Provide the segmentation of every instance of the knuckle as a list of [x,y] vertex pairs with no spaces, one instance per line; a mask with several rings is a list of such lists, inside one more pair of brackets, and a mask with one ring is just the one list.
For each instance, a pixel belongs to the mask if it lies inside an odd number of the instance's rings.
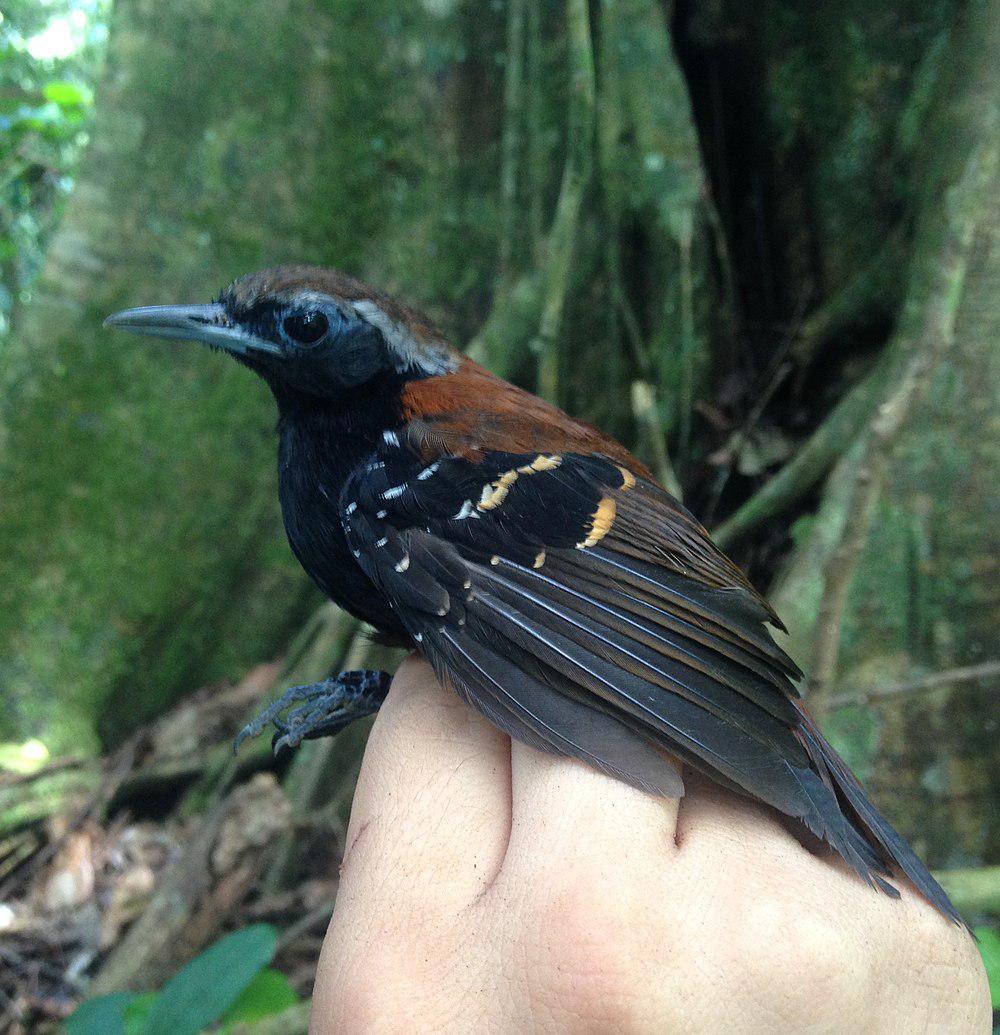
[[897,930],[897,957],[907,961],[912,984],[927,999],[927,1009],[944,1011],[956,1019],[968,1018],[973,1025],[973,1018],[989,1016],[989,986],[981,957],[975,943],[966,930],[946,920],[925,902],[911,897],[906,906],[906,917]]
[[737,998],[752,1005],[763,1015],[790,1026],[844,1019],[859,1000],[866,983],[858,968],[862,961],[848,929],[822,912],[774,893],[765,893],[743,901],[731,937],[720,938],[715,951],[715,964],[727,976]]
[[397,1011],[393,990],[399,987],[398,979],[388,983],[375,979],[375,975],[390,973],[399,974],[398,967],[399,961],[393,954],[378,951],[369,946],[365,952],[354,955],[349,959],[342,959],[323,997],[324,1012],[320,1013],[314,1005],[313,1025],[316,1030],[350,1033],[392,1029],[392,1020]]
[[447,974],[435,973],[436,968],[417,961],[427,954],[414,953],[414,947],[391,937],[370,941],[343,964],[323,999],[329,1008],[321,1030],[339,1033],[398,1032],[425,1030],[420,1018],[429,1022],[449,1018],[458,1021],[452,1014],[466,1005],[463,997],[455,994]]
[[633,926],[629,922],[629,911],[606,884],[594,889],[586,878],[580,883],[554,890],[538,907],[526,927],[526,971],[531,1002],[538,1013],[551,1017],[557,1026],[567,1025],[574,1031],[640,1031],[643,998],[641,968],[636,968],[637,950]]

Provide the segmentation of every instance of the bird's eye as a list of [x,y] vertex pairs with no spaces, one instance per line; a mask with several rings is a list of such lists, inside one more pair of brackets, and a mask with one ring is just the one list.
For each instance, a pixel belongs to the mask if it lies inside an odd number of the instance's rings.
[[287,336],[301,344],[315,344],[325,336],[329,328],[328,318],[319,310],[308,310],[303,312],[291,314],[283,318],[282,327]]

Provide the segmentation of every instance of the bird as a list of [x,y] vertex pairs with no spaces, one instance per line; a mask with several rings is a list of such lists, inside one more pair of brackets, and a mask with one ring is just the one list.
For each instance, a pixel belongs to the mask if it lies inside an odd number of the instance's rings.
[[[277,402],[279,494],[284,527],[294,556],[325,595],[373,628],[381,641],[419,651],[445,685],[511,738],[541,751],[575,759],[652,795],[680,797],[685,767],[789,817],[805,842],[826,842],[871,888],[896,898],[901,874],[946,918],[962,923],[949,898],[904,839],[889,824],[808,714],[795,684],[803,674],[770,633],[785,628],[770,605],[689,511],[620,443],[534,395],[501,379],[451,346],[426,316],[345,273],[319,266],[285,265],[244,275],[207,304],[143,306],[114,313],[104,325],[144,335],[198,342],[228,354],[263,378]],[[389,674],[363,669],[290,689],[241,730],[235,745],[273,725],[275,751],[339,731],[357,718],[375,713],[388,694]]]

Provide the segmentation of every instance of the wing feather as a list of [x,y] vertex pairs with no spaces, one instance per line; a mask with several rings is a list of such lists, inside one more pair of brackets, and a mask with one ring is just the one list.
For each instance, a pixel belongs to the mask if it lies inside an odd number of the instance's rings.
[[896,864],[949,916],[956,915],[932,877],[880,815],[799,706],[793,682],[801,673],[766,629],[778,619],[735,566],[713,545],[697,521],[657,487],[604,456],[486,453],[475,460],[442,456],[413,475],[412,457],[384,455],[348,480],[340,506],[345,535],[362,568],[383,593],[443,680],[511,737],[545,751],[574,757],[635,786],[660,794],[679,795],[683,788],[669,758],[677,758],[723,785],[767,803],[827,841],[867,882],[893,893],[887,880]]
[[519,669],[512,674],[510,662],[467,634],[446,629],[430,638],[437,651],[439,675],[504,732],[519,741],[546,752],[573,757],[649,793],[675,798],[683,795],[683,782],[668,755],[647,738],[640,736],[608,714],[593,710],[571,697],[552,692],[552,688]]

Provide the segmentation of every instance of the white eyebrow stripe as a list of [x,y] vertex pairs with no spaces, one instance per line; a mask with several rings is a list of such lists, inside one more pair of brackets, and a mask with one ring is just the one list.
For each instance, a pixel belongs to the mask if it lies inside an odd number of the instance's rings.
[[416,367],[429,375],[440,375],[452,372],[457,368],[457,362],[444,345],[433,341],[422,341],[417,339],[409,328],[393,319],[373,299],[359,299],[344,305],[380,331],[400,367]]

